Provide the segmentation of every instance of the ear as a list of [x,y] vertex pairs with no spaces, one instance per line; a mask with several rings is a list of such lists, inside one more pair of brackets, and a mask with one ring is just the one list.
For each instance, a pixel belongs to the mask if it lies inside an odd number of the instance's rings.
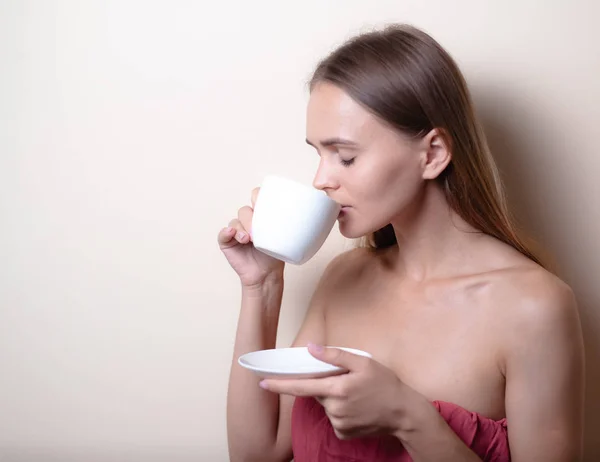
[[451,161],[452,155],[447,136],[446,138],[442,129],[435,128],[430,131],[422,140],[424,152],[423,173],[422,172],[423,179],[430,180],[437,178],[445,169]]

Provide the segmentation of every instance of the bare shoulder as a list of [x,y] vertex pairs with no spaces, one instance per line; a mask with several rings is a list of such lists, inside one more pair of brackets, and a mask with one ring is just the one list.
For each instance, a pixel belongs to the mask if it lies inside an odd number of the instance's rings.
[[491,279],[490,292],[494,315],[498,322],[504,353],[507,360],[513,357],[526,355],[531,349],[545,348],[556,352],[560,350],[565,353],[569,351],[573,354],[580,354],[582,341],[581,328],[576,298],[571,287],[555,275],[535,264],[524,264],[498,271]]
[[536,264],[525,264],[507,268],[497,272],[492,278],[493,282],[491,292],[498,301],[504,302],[502,308],[510,318],[515,321],[514,328],[522,323],[526,325],[530,323],[537,326],[541,323],[555,322],[568,317],[575,315],[577,311],[577,305],[575,296],[571,287],[558,277]]
[[536,325],[540,322],[554,322],[558,319],[576,314],[577,308],[574,294],[570,286],[557,276],[506,244],[490,238],[478,250],[480,255],[484,256],[481,271],[474,279],[480,285],[485,287],[486,296],[494,316],[500,319],[507,319],[513,329],[522,323],[526,324],[531,323]]

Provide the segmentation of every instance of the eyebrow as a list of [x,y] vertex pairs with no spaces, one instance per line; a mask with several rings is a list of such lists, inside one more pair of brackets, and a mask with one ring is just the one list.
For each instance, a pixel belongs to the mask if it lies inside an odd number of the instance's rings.
[[[358,144],[354,142],[353,141],[337,137],[332,137],[334,138],[330,138],[320,141],[319,144],[324,147],[335,145],[355,146]],[[306,143],[314,147],[316,146],[312,143],[307,139],[306,138]]]

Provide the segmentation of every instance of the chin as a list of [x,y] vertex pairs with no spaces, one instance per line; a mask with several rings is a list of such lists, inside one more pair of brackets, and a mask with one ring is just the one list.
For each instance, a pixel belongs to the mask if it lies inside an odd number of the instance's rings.
[[340,234],[346,238],[351,239],[356,239],[361,238],[373,231],[361,229],[357,228],[359,227],[352,226],[347,222],[339,222],[339,228]]
[[349,239],[356,239],[368,236],[386,226],[391,222],[390,218],[386,217],[383,219],[376,217],[360,217],[362,220],[355,216],[351,217],[347,216],[343,216],[338,219],[338,226],[341,235]]

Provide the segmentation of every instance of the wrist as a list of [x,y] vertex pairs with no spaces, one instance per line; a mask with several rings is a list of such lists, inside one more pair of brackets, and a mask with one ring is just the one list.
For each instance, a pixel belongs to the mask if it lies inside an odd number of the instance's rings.
[[401,432],[395,436],[400,440],[402,444],[413,460],[417,461],[454,462],[458,461],[465,462],[470,462],[481,461],[478,455],[471,450],[457,435],[444,420],[434,407],[434,409],[438,415],[432,414],[427,421],[423,421],[410,432]]
[[242,283],[242,292],[243,296],[248,296],[252,298],[260,297],[261,298],[271,295],[277,295],[278,293],[283,291],[284,283],[283,272],[275,272],[267,274],[260,282],[249,284]]
[[457,461],[482,461],[479,457],[463,442],[444,419],[434,404],[423,396],[411,389],[414,396],[405,396],[406,407],[402,417],[397,422],[397,429],[393,434],[402,444],[413,460],[418,461],[452,462]]
[[410,391],[414,396],[405,397],[403,401],[407,404],[397,420],[395,428],[394,435],[404,444],[409,444],[416,439],[420,439],[425,432],[438,432],[445,423],[434,405],[422,395],[411,389]]

